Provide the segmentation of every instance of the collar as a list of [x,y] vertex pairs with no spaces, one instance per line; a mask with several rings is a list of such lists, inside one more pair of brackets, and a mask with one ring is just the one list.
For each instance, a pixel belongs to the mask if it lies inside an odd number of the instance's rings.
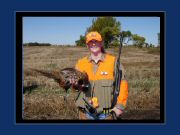
[[[97,63],[100,61],[104,62],[105,58],[105,54],[103,52],[102,55],[100,59],[99,59]],[[91,62],[95,62],[92,58],[90,54],[89,56],[87,56],[88,61]]]

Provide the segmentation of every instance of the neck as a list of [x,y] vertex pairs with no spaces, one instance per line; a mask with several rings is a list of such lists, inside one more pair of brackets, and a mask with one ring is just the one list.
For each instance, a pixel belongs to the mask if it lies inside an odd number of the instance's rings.
[[99,55],[96,55],[92,53],[91,52],[91,57],[96,63],[99,59],[100,61],[100,59],[102,56],[102,52],[101,52],[99,53],[97,54]]

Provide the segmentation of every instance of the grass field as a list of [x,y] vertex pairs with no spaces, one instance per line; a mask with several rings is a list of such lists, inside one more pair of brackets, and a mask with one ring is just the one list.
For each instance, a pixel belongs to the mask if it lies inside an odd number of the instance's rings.
[[[66,104],[63,99],[64,91],[53,80],[40,75],[29,69],[33,68],[36,69],[49,70],[60,69],[68,67],[74,67],[74,66],[78,59],[89,54],[87,48],[71,47],[51,46],[47,47],[23,47],[23,56],[24,76],[23,85],[24,83],[23,96],[23,119],[28,119],[78,119],[77,109],[76,108],[74,102],[77,93],[73,90],[68,99],[68,103]],[[126,77],[129,83],[129,96],[126,109],[123,115],[122,114],[122,119],[132,119],[136,120],[149,119],[160,119],[160,48],[150,48],[152,49],[144,48],[141,49],[132,47],[124,47],[122,51],[121,61],[126,71]],[[105,51],[116,56],[118,52],[118,48],[110,48]]]

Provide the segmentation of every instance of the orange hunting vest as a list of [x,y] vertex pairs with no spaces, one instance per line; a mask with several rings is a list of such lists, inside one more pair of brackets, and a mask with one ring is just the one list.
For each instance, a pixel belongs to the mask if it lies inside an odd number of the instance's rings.
[[87,73],[90,81],[100,80],[104,79],[108,79],[113,80],[114,78],[114,71],[115,57],[111,55],[107,54],[105,54],[105,58],[104,61],[100,61],[99,64],[99,66],[97,71],[94,75],[93,70],[93,66],[92,62],[87,58],[89,57],[84,57],[83,59],[79,60],[77,64],[76,65],[76,69],[80,70],[82,73],[83,71]]
[[[98,68],[95,74],[93,71],[93,63],[87,58],[89,57],[85,57],[79,60],[76,65],[76,69],[77,69],[82,72],[86,72],[88,75],[90,83],[91,81],[92,88],[95,87],[95,96],[98,97],[100,104],[102,107],[103,108],[108,108],[111,106],[111,102],[112,100],[108,97],[112,97],[112,87],[109,87],[113,85],[114,77],[115,63],[116,59],[115,56],[109,54],[105,54],[105,56],[104,60],[99,62]],[[119,94],[117,102],[125,107],[127,99],[128,93],[127,87],[125,87],[121,85],[120,96]],[[124,83],[120,83],[123,84],[124,86]],[[105,92],[105,96],[104,94]],[[105,87],[106,86],[108,87]]]

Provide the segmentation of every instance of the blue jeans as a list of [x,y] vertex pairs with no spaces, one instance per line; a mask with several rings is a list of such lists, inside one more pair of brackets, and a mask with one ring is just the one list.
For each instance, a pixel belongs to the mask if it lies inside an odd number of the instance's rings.
[[[109,115],[110,117],[110,114],[106,114],[103,113],[99,114],[97,119],[100,120],[102,120],[108,117]],[[86,117],[91,120],[96,120],[96,119],[92,114],[88,113],[86,113]]]

